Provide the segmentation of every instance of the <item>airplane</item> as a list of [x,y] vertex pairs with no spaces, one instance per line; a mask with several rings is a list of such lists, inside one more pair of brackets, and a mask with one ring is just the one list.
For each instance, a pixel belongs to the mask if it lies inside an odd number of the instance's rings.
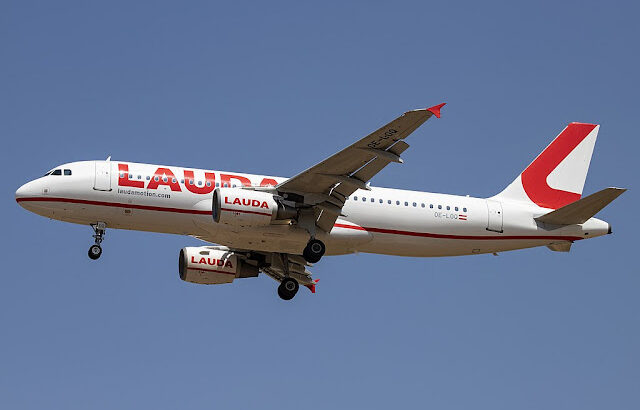
[[582,193],[599,128],[596,124],[571,122],[504,190],[489,198],[481,198],[375,187],[369,181],[389,163],[402,163],[401,154],[409,148],[405,138],[433,116],[439,118],[444,103],[429,108],[409,111],[365,137],[310,168],[290,178],[137,163],[111,160],[80,161],[59,165],[42,176],[21,186],[15,193],[16,201],[27,210],[45,217],[92,227],[94,242],[87,253],[92,260],[100,258],[106,228],[187,235],[208,242],[206,246],[182,248],[179,255],[178,272],[183,281],[199,284],[224,284],[264,273],[278,282],[278,295],[285,300],[293,299],[301,284],[315,293],[317,281],[308,269],[325,255],[343,255],[357,252],[416,257],[426,257],[489,254],[544,245],[553,251],[568,252],[574,242],[612,233],[611,225],[593,216],[626,190],[610,187],[585,197]]

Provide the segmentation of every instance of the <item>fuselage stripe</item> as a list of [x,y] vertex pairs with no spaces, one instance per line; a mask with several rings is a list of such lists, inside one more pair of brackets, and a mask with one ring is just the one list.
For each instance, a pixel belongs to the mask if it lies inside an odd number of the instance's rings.
[[118,207],[123,208],[148,210],[155,211],[205,215],[211,215],[210,211],[191,210],[179,208],[163,207],[129,204],[113,202],[93,201],[89,200],[66,198],[55,198],[51,197],[47,198],[43,197],[27,197],[15,199],[18,202],[61,202],[83,204],[101,206]]
[[582,239],[581,237],[569,236],[555,236],[515,235],[496,236],[492,235],[482,236],[458,235],[440,234],[421,232],[416,232],[381,228],[369,227],[364,227],[337,223],[333,226],[340,228],[351,229],[377,233],[391,234],[409,236],[445,239],[480,240],[533,240],[560,240],[573,241]]

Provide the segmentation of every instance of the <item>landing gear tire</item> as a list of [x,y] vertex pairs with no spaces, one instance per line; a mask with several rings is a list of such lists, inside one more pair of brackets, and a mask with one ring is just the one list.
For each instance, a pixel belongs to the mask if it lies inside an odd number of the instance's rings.
[[299,288],[299,284],[295,279],[291,278],[284,278],[278,288],[278,295],[284,300],[291,300],[296,294]]
[[95,244],[97,245],[93,245],[89,248],[88,255],[92,260],[96,260],[97,259],[101,256],[102,252],[102,248],[99,245]]
[[326,248],[323,242],[319,240],[315,239],[311,239],[306,246],[303,251],[303,256],[306,261],[310,263],[316,263],[320,261],[325,252]]

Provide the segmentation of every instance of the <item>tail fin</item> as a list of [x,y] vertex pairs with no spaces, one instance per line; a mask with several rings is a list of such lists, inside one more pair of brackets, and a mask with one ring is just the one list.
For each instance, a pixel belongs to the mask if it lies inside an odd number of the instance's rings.
[[510,185],[497,195],[495,199],[506,199],[532,203],[544,208],[557,209],[580,199],[583,189],[591,158],[599,129],[599,125],[573,122],[569,124],[545,149]]

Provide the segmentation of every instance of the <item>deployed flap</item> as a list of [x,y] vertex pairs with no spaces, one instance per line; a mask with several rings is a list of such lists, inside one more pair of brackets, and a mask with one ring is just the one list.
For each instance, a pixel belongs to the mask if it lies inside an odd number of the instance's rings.
[[620,195],[627,190],[626,189],[610,187],[578,200],[539,217],[535,218],[536,221],[556,225],[566,225],[581,224],[587,221]]

